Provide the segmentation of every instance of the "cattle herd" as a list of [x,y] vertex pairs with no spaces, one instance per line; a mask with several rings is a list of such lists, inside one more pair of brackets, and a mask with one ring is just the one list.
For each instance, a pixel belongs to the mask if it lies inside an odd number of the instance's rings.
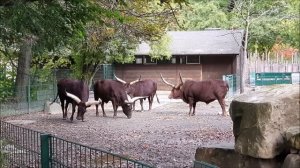
[[[150,79],[141,80],[141,76],[136,80],[131,82],[127,82],[115,76],[115,80],[105,79],[96,81],[93,86],[94,95],[95,101],[89,101],[89,88],[83,81],[70,79],[61,79],[57,84],[57,95],[52,103],[56,101],[57,97],[59,97],[63,114],[63,120],[67,119],[67,107],[70,102],[72,105],[72,114],[69,120],[73,121],[73,116],[75,112],[75,108],[77,105],[77,120],[84,120],[84,113],[86,112],[86,108],[92,105],[96,105],[96,116],[99,116],[98,107],[100,103],[103,114],[103,118],[107,116],[104,110],[104,103],[112,102],[114,114],[113,118],[117,116],[117,109],[120,105],[127,118],[132,118],[132,112],[135,108],[135,101],[140,100],[141,109],[143,112],[143,100],[148,99],[149,105],[149,110],[151,110],[155,95],[159,103],[159,100],[156,93],[157,89],[157,83]],[[169,97],[171,99],[181,99],[190,106],[189,115],[195,115],[195,111],[196,103],[200,101],[208,104],[217,99],[222,109],[222,115],[227,115],[225,108],[225,97],[229,88],[227,82],[220,80],[212,80],[200,81],[188,80],[184,82],[179,72],[180,83],[176,85],[170,83],[165,80],[161,74],[161,78],[164,83],[172,88]]]

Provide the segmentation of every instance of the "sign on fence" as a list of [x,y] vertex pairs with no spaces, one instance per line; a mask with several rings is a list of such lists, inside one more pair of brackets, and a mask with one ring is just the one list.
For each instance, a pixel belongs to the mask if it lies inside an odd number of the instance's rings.
[[292,78],[291,73],[280,73],[266,72],[264,73],[256,73],[255,78],[255,85],[258,86],[268,85],[279,84],[292,84]]

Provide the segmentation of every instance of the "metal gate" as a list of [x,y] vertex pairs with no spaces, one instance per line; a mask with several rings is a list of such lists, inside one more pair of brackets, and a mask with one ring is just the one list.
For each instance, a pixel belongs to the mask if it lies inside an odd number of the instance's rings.
[[234,74],[230,75],[223,75],[223,80],[227,82],[229,86],[229,90],[227,94],[227,97],[233,97],[236,93],[238,88],[237,87],[237,76]]
[[102,74],[103,72],[103,79],[113,79],[114,77],[114,68],[112,64],[104,64],[102,70],[103,68]]

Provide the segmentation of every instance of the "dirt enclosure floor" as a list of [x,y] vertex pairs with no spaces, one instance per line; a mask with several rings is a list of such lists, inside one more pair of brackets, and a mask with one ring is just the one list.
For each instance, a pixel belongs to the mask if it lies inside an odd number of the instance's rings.
[[[160,100],[160,105],[155,99],[153,105],[153,109],[148,112],[148,101],[144,102],[145,112],[134,111],[131,119],[127,119],[119,106],[117,118],[113,118],[113,111],[110,103],[105,105],[107,117],[102,117],[102,111],[100,117],[95,117],[95,107],[90,107],[85,115],[85,122],[79,121],[75,119],[73,123],[68,120],[62,120],[62,114],[50,114],[42,112],[3,118],[7,121],[12,120],[34,120],[35,122],[21,125],[24,127],[39,131],[46,132],[71,141],[112,152],[118,154],[128,156],[133,159],[158,167],[165,168],[176,168],[193,167],[194,158],[197,147],[223,143],[233,143],[234,139],[232,131],[232,122],[229,116],[220,116],[217,112],[221,112],[221,108],[216,100],[208,105],[198,102],[195,116],[188,116],[189,106],[180,100],[171,100],[167,99],[167,93],[162,92],[158,92],[158,96]],[[135,106],[140,109],[139,102]],[[230,102],[227,102],[227,111]],[[71,116],[69,111],[68,117]]]

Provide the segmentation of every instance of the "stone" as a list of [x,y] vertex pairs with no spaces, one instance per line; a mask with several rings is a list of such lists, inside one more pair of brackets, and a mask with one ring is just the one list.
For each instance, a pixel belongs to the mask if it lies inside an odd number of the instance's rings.
[[285,137],[288,143],[288,146],[292,149],[300,150],[300,126],[294,126],[296,127],[292,127],[288,128],[286,132],[285,133]]
[[233,132],[235,139],[235,149],[238,153],[258,158],[271,159],[287,150],[286,140],[284,136],[286,131],[288,128],[300,125],[299,100],[300,100],[299,85],[273,85],[268,87],[262,87],[253,92],[241,95],[235,98],[230,105],[230,113],[233,123]]
[[51,103],[53,102],[47,101],[46,100],[44,108],[44,112],[52,114],[62,114],[62,110],[60,104],[59,104],[55,102],[52,104]]
[[[221,146],[217,144],[213,145],[204,147],[198,147],[196,151],[195,158],[196,161],[201,161],[218,167],[231,168],[281,168],[281,167],[283,160],[277,159],[261,159],[248,156],[237,153],[234,149],[234,144],[226,146]],[[200,167],[202,166],[197,166]]]
[[286,155],[288,156],[286,157],[282,166],[282,168],[299,168],[300,166],[300,155],[296,154],[288,154],[290,155]]

